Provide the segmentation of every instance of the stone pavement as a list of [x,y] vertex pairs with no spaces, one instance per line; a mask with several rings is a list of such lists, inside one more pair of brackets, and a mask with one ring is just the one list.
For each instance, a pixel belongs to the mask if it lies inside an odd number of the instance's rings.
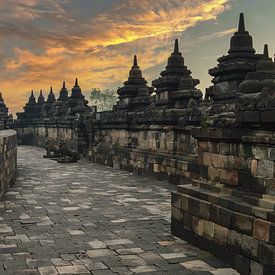
[[206,252],[202,251],[187,243],[174,237],[170,233],[170,191],[176,188],[172,185],[140,177],[133,176],[126,172],[117,170],[84,161],[76,164],[58,164],[54,161],[42,158],[44,150],[39,148],[22,146],[18,148],[18,176],[17,181],[0,204],[0,274],[39,274],[44,275],[67,274],[140,274],[239,274]]

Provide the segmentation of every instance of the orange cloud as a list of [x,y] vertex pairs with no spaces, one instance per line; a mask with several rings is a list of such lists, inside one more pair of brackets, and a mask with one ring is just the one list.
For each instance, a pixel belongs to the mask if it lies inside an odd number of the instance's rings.
[[[77,18],[73,18],[73,14],[66,10],[66,5],[71,1],[35,0],[29,1],[11,0],[18,5],[11,14],[15,18],[22,17],[23,22],[28,21],[28,24],[12,26],[13,30],[9,35],[25,40],[31,46],[25,47],[20,43],[14,47],[13,57],[4,58],[4,74],[0,76],[1,86],[7,102],[13,112],[20,110],[26,101],[26,92],[32,89],[38,90],[41,88],[48,91],[49,86],[54,86],[55,90],[59,90],[62,80],[73,80],[77,75],[83,90],[87,90],[93,87],[109,88],[116,84],[123,82],[127,77],[133,54],[137,52],[143,54],[140,63],[144,70],[163,63],[171,50],[171,38],[202,21],[214,20],[224,9],[229,0],[128,0],[119,2],[110,9],[91,19],[83,20],[78,24]],[[54,20],[48,24],[54,24],[54,29],[38,27],[39,23],[30,25],[33,20],[46,19]],[[8,9],[11,5],[0,3],[0,8]],[[228,34],[232,29],[218,34],[220,36]],[[150,80],[158,75],[144,75]],[[41,8],[40,3],[44,3]]]

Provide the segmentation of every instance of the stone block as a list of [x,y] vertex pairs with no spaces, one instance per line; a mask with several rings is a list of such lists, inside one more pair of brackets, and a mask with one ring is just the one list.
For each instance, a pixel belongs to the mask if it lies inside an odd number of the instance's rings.
[[198,150],[201,152],[207,152],[208,150],[208,143],[205,141],[199,141],[198,144]]
[[243,234],[241,245],[242,253],[249,257],[252,257],[256,259],[258,255],[259,243],[260,242],[252,237],[248,236],[245,234]]
[[236,254],[235,257],[234,266],[240,274],[245,275],[250,275],[250,259],[241,255]]
[[235,212],[233,212],[232,217],[232,228],[239,232],[246,233],[244,234],[252,235],[253,223],[253,218],[250,216],[243,214]]
[[199,155],[203,156],[201,158],[201,163],[199,163],[206,166],[210,166],[211,164],[211,154],[208,152],[204,152]]
[[261,113],[261,122],[264,123],[274,123],[275,121],[275,111],[273,110],[271,111],[265,111]]
[[199,203],[200,201],[191,197],[188,200],[188,211],[191,215],[196,216],[198,216],[199,212]]
[[204,218],[202,219],[206,219],[208,220],[210,216],[210,208],[211,204],[207,202],[203,201],[200,201],[199,204],[199,217]]
[[219,151],[221,155],[229,155],[230,153],[230,145],[229,143],[225,143],[221,142],[220,145],[220,149]]
[[275,225],[274,223],[270,223],[270,227],[269,238],[269,242],[274,245],[275,245]]
[[263,265],[262,265],[259,263],[252,260],[250,262],[250,273],[251,271],[250,275],[264,275],[263,270]]
[[265,184],[266,192],[271,195],[275,195],[275,178],[266,178],[265,180]]
[[232,220],[232,211],[229,210],[224,208],[220,208],[219,216],[219,220],[218,221],[220,225],[224,226],[229,229],[231,228]]
[[275,148],[269,148],[268,153],[268,158],[273,161],[275,161]]
[[240,252],[242,240],[243,234],[236,232],[238,231],[233,230],[229,230],[228,234],[228,238],[227,243],[228,241],[228,246],[234,251],[238,253]]
[[[211,153],[215,154],[219,154],[219,142],[216,142],[208,141],[208,151]],[[215,130],[216,133],[218,130]],[[213,134],[212,132],[211,134]]]
[[215,223],[211,222],[207,220],[204,220],[203,231],[203,237],[211,241],[214,239],[214,235]]
[[258,161],[257,171],[257,175],[260,176],[269,177],[267,178],[272,178],[274,174],[274,165],[273,161],[269,160],[262,160]]
[[176,192],[172,193],[171,199],[171,203],[173,207],[175,207],[179,209],[181,209],[182,203],[182,195],[178,193],[174,193]]
[[193,216],[192,219],[192,228],[194,233],[200,236],[203,236],[204,229],[204,225],[203,220]]
[[252,157],[255,159],[260,160],[267,159],[268,157],[268,149],[266,147],[256,146],[252,146]]
[[256,219],[254,220],[253,231],[253,237],[257,239],[262,241],[269,242],[270,232],[270,222],[260,219]]
[[243,114],[243,118],[244,122],[251,123],[259,123],[260,121],[260,112],[256,111],[244,111]]
[[176,220],[181,222],[182,220],[183,222],[183,213],[180,209],[173,207],[171,209],[172,213],[172,217]]
[[257,174],[257,167],[258,161],[256,159],[252,159],[251,162],[251,174],[254,176],[258,175]]
[[214,168],[211,166],[209,167],[208,168],[208,176],[210,180],[214,182],[219,181],[220,177],[220,173],[219,169]]
[[211,162],[213,167],[216,168],[224,168],[225,163],[224,160],[223,156],[218,154],[212,154],[211,157]]
[[214,241],[220,245],[225,245],[227,244],[227,240],[228,232],[229,230],[226,228],[217,224],[215,224],[214,231]]
[[220,207],[216,205],[212,204],[210,207],[210,220],[214,222],[214,223],[218,223],[219,219],[219,215]]
[[181,209],[184,211],[188,211],[188,203],[189,197],[184,195],[182,195],[181,200],[182,205],[181,203]]
[[227,185],[234,186],[238,186],[239,182],[238,177],[238,172],[235,170],[226,170],[222,169],[224,170],[220,170],[220,179],[221,183],[223,183]]
[[184,213],[184,228],[190,231],[192,230],[192,217],[189,213],[185,212]]
[[158,164],[154,164],[153,169],[154,173],[159,173],[161,169],[160,170],[160,165]]
[[259,260],[262,264],[270,266],[275,265],[275,247],[274,245],[270,245],[264,242],[259,242],[259,252],[258,254]]

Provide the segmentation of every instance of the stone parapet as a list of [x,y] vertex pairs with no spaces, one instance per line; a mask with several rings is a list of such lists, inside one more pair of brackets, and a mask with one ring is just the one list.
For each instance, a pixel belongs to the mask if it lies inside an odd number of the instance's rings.
[[4,130],[0,131],[0,198],[4,196],[4,195],[8,189],[13,183],[16,177],[17,157],[17,136],[15,131],[11,130]]
[[256,269],[259,274],[275,274],[275,244],[274,240],[275,216],[275,181],[274,132],[265,130],[231,129],[208,129],[194,129],[193,134],[198,142],[198,166],[200,178],[192,179],[189,184],[178,186],[177,192],[172,193],[172,232],[177,236],[187,240],[215,254],[234,267],[242,274],[253,274],[252,271]]

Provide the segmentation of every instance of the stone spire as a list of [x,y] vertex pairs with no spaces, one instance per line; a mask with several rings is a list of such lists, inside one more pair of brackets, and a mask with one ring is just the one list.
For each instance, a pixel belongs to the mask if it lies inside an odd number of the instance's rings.
[[184,63],[184,59],[182,55],[179,51],[179,46],[178,39],[175,40],[174,50],[168,59],[168,62],[166,68],[162,73],[161,71],[161,77],[153,81],[153,85],[157,90],[157,92],[165,91],[170,91],[175,90],[179,88],[180,79],[181,79],[183,75],[189,75],[192,73],[187,68]]
[[45,103],[45,99],[42,91],[41,89],[40,92],[37,103],[39,105],[43,105]]
[[209,74],[213,77],[212,83],[215,84],[207,90],[213,100],[213,105],[210,113],[214,115],[222,113],[234,113],[238,89],[240,84],[245,78],[248,73],[255,71],[257,63],[263,58],[263,54],[255,54],[255,50],[253,47],[253,39],[245,27],[244,14],[241,12],[237,32],[235,32],[231,39],[228,55],[223,56],[218,59],[218,65],[214,68],[209,70]]
[[30,95],[29,100],[27,104],[30,105],[36,105],[36,101],[33,90],[31,92],[31,97]]
[[129,73],[129,77],[128,82],[134,79],[137,80],[141,83],[141,82],[146,83],[147,83],[143,77],[142,76],[142,70],[141,72],[139,65],[138,67],[138,62],[137,57],[138,56],[134,55],[134,60],[133,65]]
[[32,91],[28,101],[24,107],[24,112],[18,113],[17,114],[17,118],[20,119],[36,119],[39,115],[38,106],[36,102],[35,95],[34,97],[34,92]]
[[179,54],[179,46],[178,39],[175,40],[174,50],[174,54]]
[[[161,74],[160,78],[153,81],[153,85],[156,89],[156,105],[163,105],[166,109],[167,107],[174,108],[184,108],[186,102],[194,95],[192,91],[196,91],[195,86],[199,84],[199,80],[192,78],[190,71],[185,64],[184,58],[179,50],[179,42],[176,38],[174,46],[174,50],[168,59],[168,63],[165,70]],[[185,98],[183,106],[180,101],[184,98]],[[201,92],[199,92],[199,97],[201,97]],[[189,96],[186,95],[189,94]]]
[[67,90],[65,81],[63,81],[63,85],[61,90],[60,91],[60,95],[58,99],[58,101],[62,101],[62,102],[67,100],[68,98],[68,90]]
[[245,32],[245,26],[244,15],[245,14],[241,13],[239,19],[238,33],[239,32]]
[[83,98],[82,92],[80,87],[78,83],[78,79],[76,78],[74,87],[73,87],[71,95],[71,98]]
[[55,96],[53,92],[53,88],[51,86],[50,91],[49,95],[48,93],[47,103],[54,103],[56,101]]
[[149,105],[151,101],[150,100],[150,96],[152,89],[147,86],[147,81],[143,78],[141,69],[138,65],[138,60],[136,54],[133,61],[133,65],[130,70],[128,80],[125,82],[123,87],[119,88],[117,92],[119,96],[119,100],[116,106],[117,109],[124,109],[129,111],[132,109],[143,108]]
[[250,53],[255,53],[255,49],[253,47],[253,41],[252,37],[249,33],[245,28],[244,14],[242,13],[240,14],[238,30],[239,31],[235,32],[235,33],[231,39],[231,43],[229,51],[229,55],[231,53],[245,52]]

